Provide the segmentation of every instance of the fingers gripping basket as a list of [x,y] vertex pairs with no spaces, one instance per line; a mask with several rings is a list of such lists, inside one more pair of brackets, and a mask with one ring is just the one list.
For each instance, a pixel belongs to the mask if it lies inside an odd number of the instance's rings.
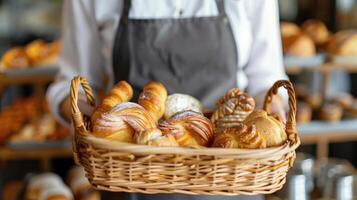
[[76,77],[72,80],[71,91],[71,101],[74,126],[76,131],[73,144],[74,157],[76,162],[84,167],[88,179],[95,188],[115,192],[168,193],[174,193],[212,195],[236,195],[243,194],[247,195],[272,193],[280,189],[285,182],[286,174],[295,159],[295,150],[299,145],[300,141],[297,135],[295,121],[296,104],[294,90],[291,83],[287,81],[277,81],[267,94],[265,101],[264,109],[267,110],[273,95],[277,93],[279,86],[288,89],[289,99],[289,111],[287,120],[286,131],[289,140],[283,145],[279,147],[252,150],[240,149],[227,149],[215,148],[195,149],[176,147],[155,147],[124,143],[97,138],[91,135],[88,128],[90,121],[88,117],[83,117],[78,108],[77,102],[79,84],[83,87],[89,103],[94,105],[94,100],[92,92],[87,81],[81,77]]

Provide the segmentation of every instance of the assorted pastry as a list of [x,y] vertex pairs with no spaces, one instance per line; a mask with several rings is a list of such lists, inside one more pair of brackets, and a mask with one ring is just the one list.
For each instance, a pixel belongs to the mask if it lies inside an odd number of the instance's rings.
[[[54,118],[50,115],[46,104],[42,106],[44,111],[45,111],[42,115],[38,116],[37,106],[35,98],[31,97],[21,98],[16,100],[11,104],[3,107],[0,112],[0,144],[8,142],[16,143],[19,142],[42,142],[48,140],[61,140],[67,138],[69,133],[65,128],[57,123]],[[39,121],[33,120],[35,119]]]
[[48,65],[52,64],[56,61],[60,48],[60,44],[58,40],[51,42],[46,42],[42,40],[35,40],[25,46],[18,46],[11,48],[5,52],[2,56],[0,63],[0,72],[8,69],[21,69]]
[[345,56],[356,56],[357,54],[357,31],[355,30],[342,30],[333,35],[333,36],[327,45],[327,50],[330,54],[334,55]]
[[246,148],[250,149],[270,147],[282,145],[287,139],[282,120],[278,117],[274,115],[270,115],[263,110],[255,109],[255,99],[248,94],[236,88],[230,90],[216,102],[216,109],[213,113],[210,119],[205,116],[200,101],[193,97],[185,94],[173,94],[169,95],[164,85],[157,82],[150,82],[145,85],[138,99],[137,103],[130,101],[133,96],[133,90],[128,82],[121,81],[117,83],[103,100],[101,104],[97,106],[91,117],[91,132],[93,136],[121,142],[163,147],[174,147],[178,146],[196,148],[208,147],[239,148]]

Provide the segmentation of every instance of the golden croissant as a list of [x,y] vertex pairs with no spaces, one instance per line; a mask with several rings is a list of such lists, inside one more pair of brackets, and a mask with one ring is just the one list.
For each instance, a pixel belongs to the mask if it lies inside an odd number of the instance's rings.
[[151,129],[149,129],[139,132],[134,135],[134,139],[137,144],[140,144],[154,146],[179,146],[179,145],[176,140],[172,135],[167,135],[163,136],[161,131],[159,129],[155,128]]
[[156,123],[148,112],[141,106],[135,103],[128,102],[124,102],[114,107],[109,111],[104,113],[94,122],[93,129],[93,134],[96,136],[124,142],[133,142],[135,133],[144,131],[148,129],[152,129],[156,127]]
[[286,141],[287,137],[286,132],[285,134],[284,126],[279,116],[280,115],[277,115],[269,116],[266,111],[262,110],[255,110],[246,118],[244,122],[247,126],[254,125],[259,133],[263,136],[266,141],[267,147],[277,146],[281,145]]
[[265,140],[259,133],[256,129],[254,125],[249,126],[243,125],[245,124],[240,124],[240,125],[232,128],[228,128],[224,129],[221,133],[216,134],[215,139],[214,137],[213,147],[231,148],[241,148],[252,149],[265,148],[266,146],[266,142]]
[[152,81],[148,83],[144,86],[143,90],[140,95],[138,101],[138,103],[142,106],[151,114],[154,119],[154,120],[158,121],[163,115],[165,111],[165,102],[167,98],[167,91],[166,89],[161,83]]
[[121,81],[114,85],[114,86],[109,93],[103,100],[102,104],[99,105],[95,110],[92,115],[91,119],[93,124],[94,124],[97,119],[101,116],[101,114],[106,112],[113,108],[115,106],[123,102],[129,101],[132,98],[133,94],[133,90],[131,86],[125,81]]
[[177,113],[166,121],[162,121],[159,125],[159,129],[162,131],[163,135],[168,135],[172,134],[176,139],[180,146],[188,146],[192,147],[203,146],[209,146],[213,138],[213,132],[212,125],[209,119],[206,118],[203,114],[192,111],[183,111],[178,113]]
[[211,117],[211,120],[215,128],[215,129],[232,127],[237,126],[254,110],[255,106],[255,102],[253,97],[246,93],[241,92],[239,89],[235,88],[227,92],[226,95],[216,102],[218,107]]

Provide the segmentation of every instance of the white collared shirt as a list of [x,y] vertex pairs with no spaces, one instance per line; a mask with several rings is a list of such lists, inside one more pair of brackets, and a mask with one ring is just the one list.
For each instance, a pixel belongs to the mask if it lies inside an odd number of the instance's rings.
[[[110,87],[113,83],[112,60],[112,53],[114,38],[120,18],[124,1],[120,0],[66,0],[63,9],[63,17],[62,48],[59,60],[60,72],[55,83],[51,85],[47,94],[51,107],[52,112],[61,120],[59,114],[59,104],[65,97],[69,95],[70,81],[75,75],[81,75],[87,78],[91,85],[97,89],[105,87]],[[224,0],[225,8],[234,35],[238,56],[237,87],[247,90],[250,94],[254,95],[269,88],[277,80],[287,78],[282,63],[282,54],[279,27],[278,7],[276,0]],[[132,4],[129,14],[129,18],[180,18],[210,16],[218,15],[216,0],[132,0]],[[105,85],[107,79],[109,84]]]

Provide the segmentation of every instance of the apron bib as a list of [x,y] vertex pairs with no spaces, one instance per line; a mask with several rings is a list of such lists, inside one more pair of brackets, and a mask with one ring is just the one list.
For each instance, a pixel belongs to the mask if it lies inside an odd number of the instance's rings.
[[[182,93],[191,95],[199,99],[205,107],[213,109],[215,101],[223,95],[231,88],[236,87],[237,63],[237,51],[232,31],[224,7],[224,2],[221,0],[216,0],[217,6],[219,12],[218,16],[190,18],[168,19],[128,19],[131,4],[131,0],[124,0],[124,5],[123,12],[116,34],[113,52],[113,69],[115,81],[124,80],[128,81],[133,87],[136,99],[145,84],[150,81],[155,80],[163,83],[167,89],[169,94],[176,93]],[[121,193],[120,198],[124,200],[177,200],[215,200],[262,199],[261,197],[247,196],[224,197],[220,196],[197,196],[178,194],[160,194],[152,195],[137,193]],[[111,196],[114,194],[104,194]]]
[[217,4],[219,15],[210,17],[185,18],[173,19],[129,19],[130,0],[125,0],[123,12],[117,32],[114,45],[113,56],[113,62],[115,81],[126,80],[133,86],[136,95],[138,95],[145,83],[153,80],[161,82],[165,85],[169,93],[182,93],[191,95],[199,99],[206,108],[214,108],[214,102],[220,97],[229,89],[236,86],[237,60],[237,55],[234,37],[225,12],[223,1],[217,0]]

